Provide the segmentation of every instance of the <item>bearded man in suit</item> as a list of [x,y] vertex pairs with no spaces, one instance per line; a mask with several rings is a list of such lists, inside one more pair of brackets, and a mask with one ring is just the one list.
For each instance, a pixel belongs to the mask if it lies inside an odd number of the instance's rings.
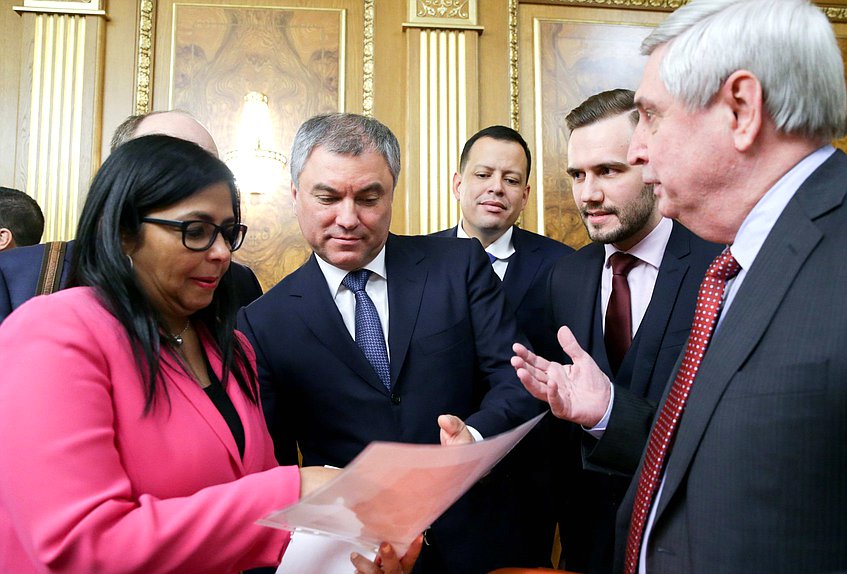
[[[617,393],[627,393],[657,403],[688,335],[701,276],[722,247],[698,238],[680,224],[661,216],[651,186],[642,183],[642,166],[627,163],[627,152],[638,118],[632,90],[618,89],[594,94],[569,113],[565,120],[570,133],[567,159],[574,200],[592,243],[558,261],[552,271],[547,293],[549,336],[553,342],[559,325],[568,325],[579,343],[613,382]],[[561,567],[591,574],[611,573],[616,512],[632,478],[624,473],[582,468],[582,448],[590,451],[597,440],[571,423],[556,421],[552,433],[558,456],[554,475],[568,482],[558,509],[562,556]],[[619,265],[625,265],[624,285],[616,285],[614,276]],[[623,299],[624,309],[618,308],[621,287],[628,299]],[[613,335],[616,331],[625,337],[624,347]],[[566,362],[559,354],[550,357]]]

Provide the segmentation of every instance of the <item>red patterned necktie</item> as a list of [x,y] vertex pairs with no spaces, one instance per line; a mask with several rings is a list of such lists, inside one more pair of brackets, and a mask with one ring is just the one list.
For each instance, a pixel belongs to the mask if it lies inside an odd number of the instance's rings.
[[699,289],[694,318],[682,363],[649,438],[636,492],[626,547],[625,574],[634,574],[637,570],[645,524],[658,486],[667,452],[683,412],[689,393],[714,329],[727,281],[735,276],[741,268],[727,248],[712,263],[708,269]]
[[631,296],[627,277],[629,273],[640,261],[637,257],[623,252],[616,252],[609,257],[612,270],[612,289],[606,313],[604,339],[607,355],[612,372],[616,374],[623,359],[632,342],[632,325]]

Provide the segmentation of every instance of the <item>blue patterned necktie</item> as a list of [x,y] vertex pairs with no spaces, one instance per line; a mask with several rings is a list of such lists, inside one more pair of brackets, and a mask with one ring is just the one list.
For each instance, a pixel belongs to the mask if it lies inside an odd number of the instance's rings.
[[356,301],[355,312],[355,341],[373,367],[385,387],[390,390],[390,370],[384,335],[375,305],[366,292],[365,287],[372,272],[364,268],[347,274],[341,284],[354,293]]

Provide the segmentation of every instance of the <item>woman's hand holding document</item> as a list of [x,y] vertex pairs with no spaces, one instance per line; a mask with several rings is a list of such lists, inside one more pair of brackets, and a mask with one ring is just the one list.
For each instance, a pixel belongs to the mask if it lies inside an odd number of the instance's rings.
[[[265,526],[297,531],[293,540],[295,546],[300,531],[321,534],[353,544],[352,548],[370,549],[373,554],[382,542],[389,542],[397,556],[404,556],[412,543],[433,521],[466,492],[519,442],[541,418],[543,414],[510,431],[478,442],[447,446],[373,442],[334,479],[296,504],[272,514],[259,522]],[[285,560],[280,570],[285,571]]]

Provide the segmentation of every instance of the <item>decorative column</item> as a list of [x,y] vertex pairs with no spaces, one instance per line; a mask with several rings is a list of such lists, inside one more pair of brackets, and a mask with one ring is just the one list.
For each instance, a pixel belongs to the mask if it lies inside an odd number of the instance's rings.
[[452,194],[452,174],[457,171],[461,148],[468,137],[478,130],[478,41],[483,29],[477,25],[477,0],[409,0],[409,22],[403,25],[407,32],[409,60],[408,64],[409,106],[408,128],[409,140],[406,179],[408,202],[406,229],[409,234],[425,234],[454,226],[459,220],[458,205]]
[[24,20],[21,56],[21,86],[19,96],[18,141],[17,182],[40,204],[45,216],[44,242],[72,238],[90,181],[100,162],[100,145],[104,17],[103,0],[69,1],[24,0],[24,5],[14,7]]

